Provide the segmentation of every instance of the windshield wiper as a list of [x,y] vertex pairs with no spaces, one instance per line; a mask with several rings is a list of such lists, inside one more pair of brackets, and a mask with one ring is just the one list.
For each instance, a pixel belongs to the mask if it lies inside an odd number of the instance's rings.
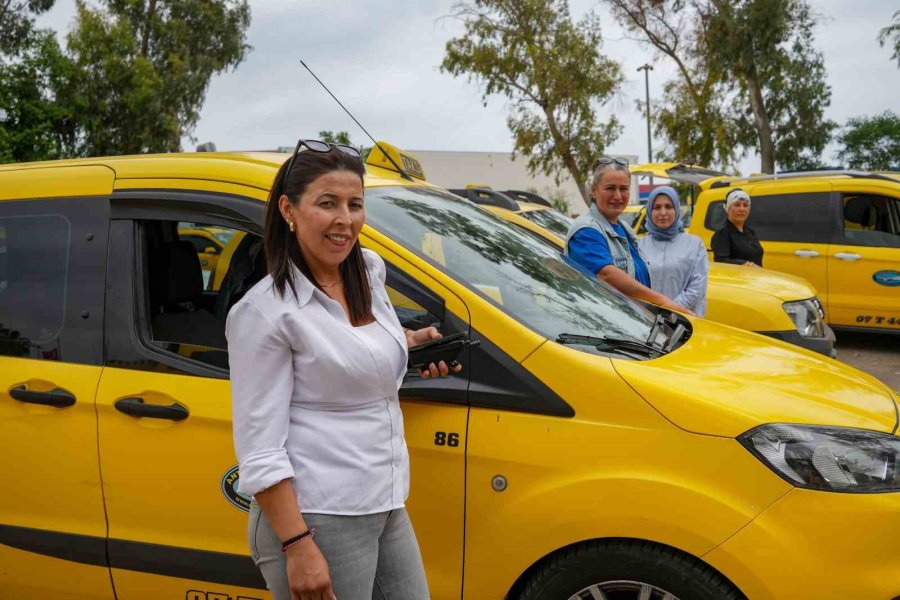
[[563,333],[557,337],[556,342],[565,345],[583,345],[590,346],[600,349],[605,347],[620,350],[627,350],[654,358],[661,356],[665,354],[664,350],[633,338],[625,338],[589,336],[575,334]]

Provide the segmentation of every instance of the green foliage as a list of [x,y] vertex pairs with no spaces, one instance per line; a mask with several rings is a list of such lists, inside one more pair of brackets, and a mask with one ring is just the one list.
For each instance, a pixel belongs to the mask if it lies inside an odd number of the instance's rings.
[[45,12],[51,8],[56,0],[0,0],[0,59],[5,55],[13,57],[17,56],[22,48],[32,43],[31,37],[33,30],[35,16]]
[[57,101],[56,94],[71,75],[71,65],[63,55],[52,31],[30,31],[26,39],[20,41],[17,57],[11,62],[0,62],[0,108],[3,112],[0,121],[0,163],[57,159],[71,154],[74,148],[76,127],[66,106]]
[[[626,29],[632,38],[649,44],[665,57],[673,61],[680,76],[665,83],[662,101],[651,102],[651,121],[665,142],[665,149],[657,154],[657,159],[685,162],[729,170],[745,153],[739,145],[737,123],[739,113],[730,101],[727,87],[722,84],[720,74],[708,68],[696,10],[686,5],[685,0],[606,0],[612,12]],[[638,109],[646,113],[644,102],[637,101]]]
[[548,190],[546,197],[555,209],[564,214],[568,215],[570,211],[570,205],[568,195],[563,190],[556,188],[557,189]]
[[891,43],[893,47],[893,51],[891,59],[897,61],[898,68],[900,68],[900,10],[893,14],[893,22],[891,25],[881,29],[878,36],[878,40],[881,47],[884,47],[886,43]]
[[329,130],[324,130],[319,132],[319,139],[325,142],[335,144],[353,145],[350,139],[349,133],[345,131],[340,131],[335,134],[335,133]]
[[846,163],[850,168],[868,170],[877,170],[900,171],[900,117],[890,110],[876,116],[851,118],[836,138],[842,147],[837,154],[838,159]]
[[244,40],[250,17],[247,0],[105,0],[100,7],[94,8],[78,0],[76,25],[68,37],[68,49],[75,68],[64,95],[80,128],[79,153],[85,155],[105,155],[179,151],[181,137],[189,136],[196,125],[211,75],[238,65],[249,49]]
[[507,123],[514,137],[514,153],[527,155],[529,172],[553,175],[558,185],[566,173],[574,179],[587,203],[585,184],[592,160],[618,137],[622,127],[614,116],[605,122],[598,120],[595,109],[613,97],[620,88],[621,69],[618,63],[600,54],[602,38],[599,18],[591,12],[577,23],[571,19],[566,0],[474,0],[455,5],[455,16],[463,22],[465,29],[463,36],[448,41],[441,70],[456,76],[465,76],[483,86],[483,100],[496,93],[509,101],[510,113]]
[[[813,47],[815,19],[807,0],[706,0],[701,10],[705,24],[705,43],[708,65],[739,92],[739,97],[745,107],[742,125],[743,132],[754,132],[762,161],[762,172],[774,172],[775,164],[788,169],[815,164],[830,139],[836,124],[824,118],[824,110],[830,104],[831,90],[826,83],[823,55]],[[746,133],[741,141],[747,146],[753,144]]]
[[807,0],[606,0],[627,30],[677,64],[679,77],[665,84],[664,98],[653,120],[666,141],[668,158],[691,161],[728,170],[749,151],[760,152],[763,172],[773,172],[776,162],[781,168],[794,169],[816,165],[837,124],[824,118],[824,110],[830,103],[831,92],[826,83],[823,55],[813,47],[813,31],[816,21]]

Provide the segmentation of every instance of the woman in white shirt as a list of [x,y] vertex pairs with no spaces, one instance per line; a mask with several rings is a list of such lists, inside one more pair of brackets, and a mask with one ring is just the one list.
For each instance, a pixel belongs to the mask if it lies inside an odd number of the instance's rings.
[[700,237],[685,233],[681,218],[679,194],[670,186],[659,186],[652,191],[646,209],[646,226],[649,233],[639,241],[640,249],[646,257],[650,274],[651,288],[701,316],[705,315],[709,263],[707,253]]
[[[422,600],[429,595],[417,542],[404,506],[409,490],[409,461],[397,391],[405,374],[409,347],[441,336],[434,327],[413,331],[402,329],[385,291],[385,267],[381,257],[361,247],[357,238],[365,220],[362,159],[355,148],[302,139],[293,155],[277,173],[269,199],[264,240],[269,273],[230,310],[226,326],[232,387],[234,441],[240,469],[239,492],[253,496],[249,527],[250,550],[276,600],[308,599],[371,600],[373,589],[392,599]],[[422,372],[423,378],[447,375],[450,369],[442,362]]]

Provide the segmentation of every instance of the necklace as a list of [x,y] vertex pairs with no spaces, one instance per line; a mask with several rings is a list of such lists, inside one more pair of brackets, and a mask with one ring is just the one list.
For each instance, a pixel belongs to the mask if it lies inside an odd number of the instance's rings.
[[342,279],[338,279],[338,280],[332,283],[328,284],[322,284],[317,281],[317,282],[321,288],[330,288],[342,283]]

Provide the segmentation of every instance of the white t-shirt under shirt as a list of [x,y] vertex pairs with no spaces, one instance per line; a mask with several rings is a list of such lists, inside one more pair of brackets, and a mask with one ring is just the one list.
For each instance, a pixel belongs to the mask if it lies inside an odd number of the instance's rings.
[[385,268],[383,260],[371,251],[363,250],[372,292],[372,307],[375,323],[353,328],[341,306],[310,283],[297,269],[293,268],[297,298],[287,288],[284,298],[275,293],[270,276],[257,283],[229,312],[226,328],[231,374],[235,450],[240,464],[239,492],[250,496],[292,477],[299,506],[303,512],[345,515],[372,514],[402,507],[409,493],[409,458],[405,440],[398,390],[406,371],[407,342],[384,288]]

